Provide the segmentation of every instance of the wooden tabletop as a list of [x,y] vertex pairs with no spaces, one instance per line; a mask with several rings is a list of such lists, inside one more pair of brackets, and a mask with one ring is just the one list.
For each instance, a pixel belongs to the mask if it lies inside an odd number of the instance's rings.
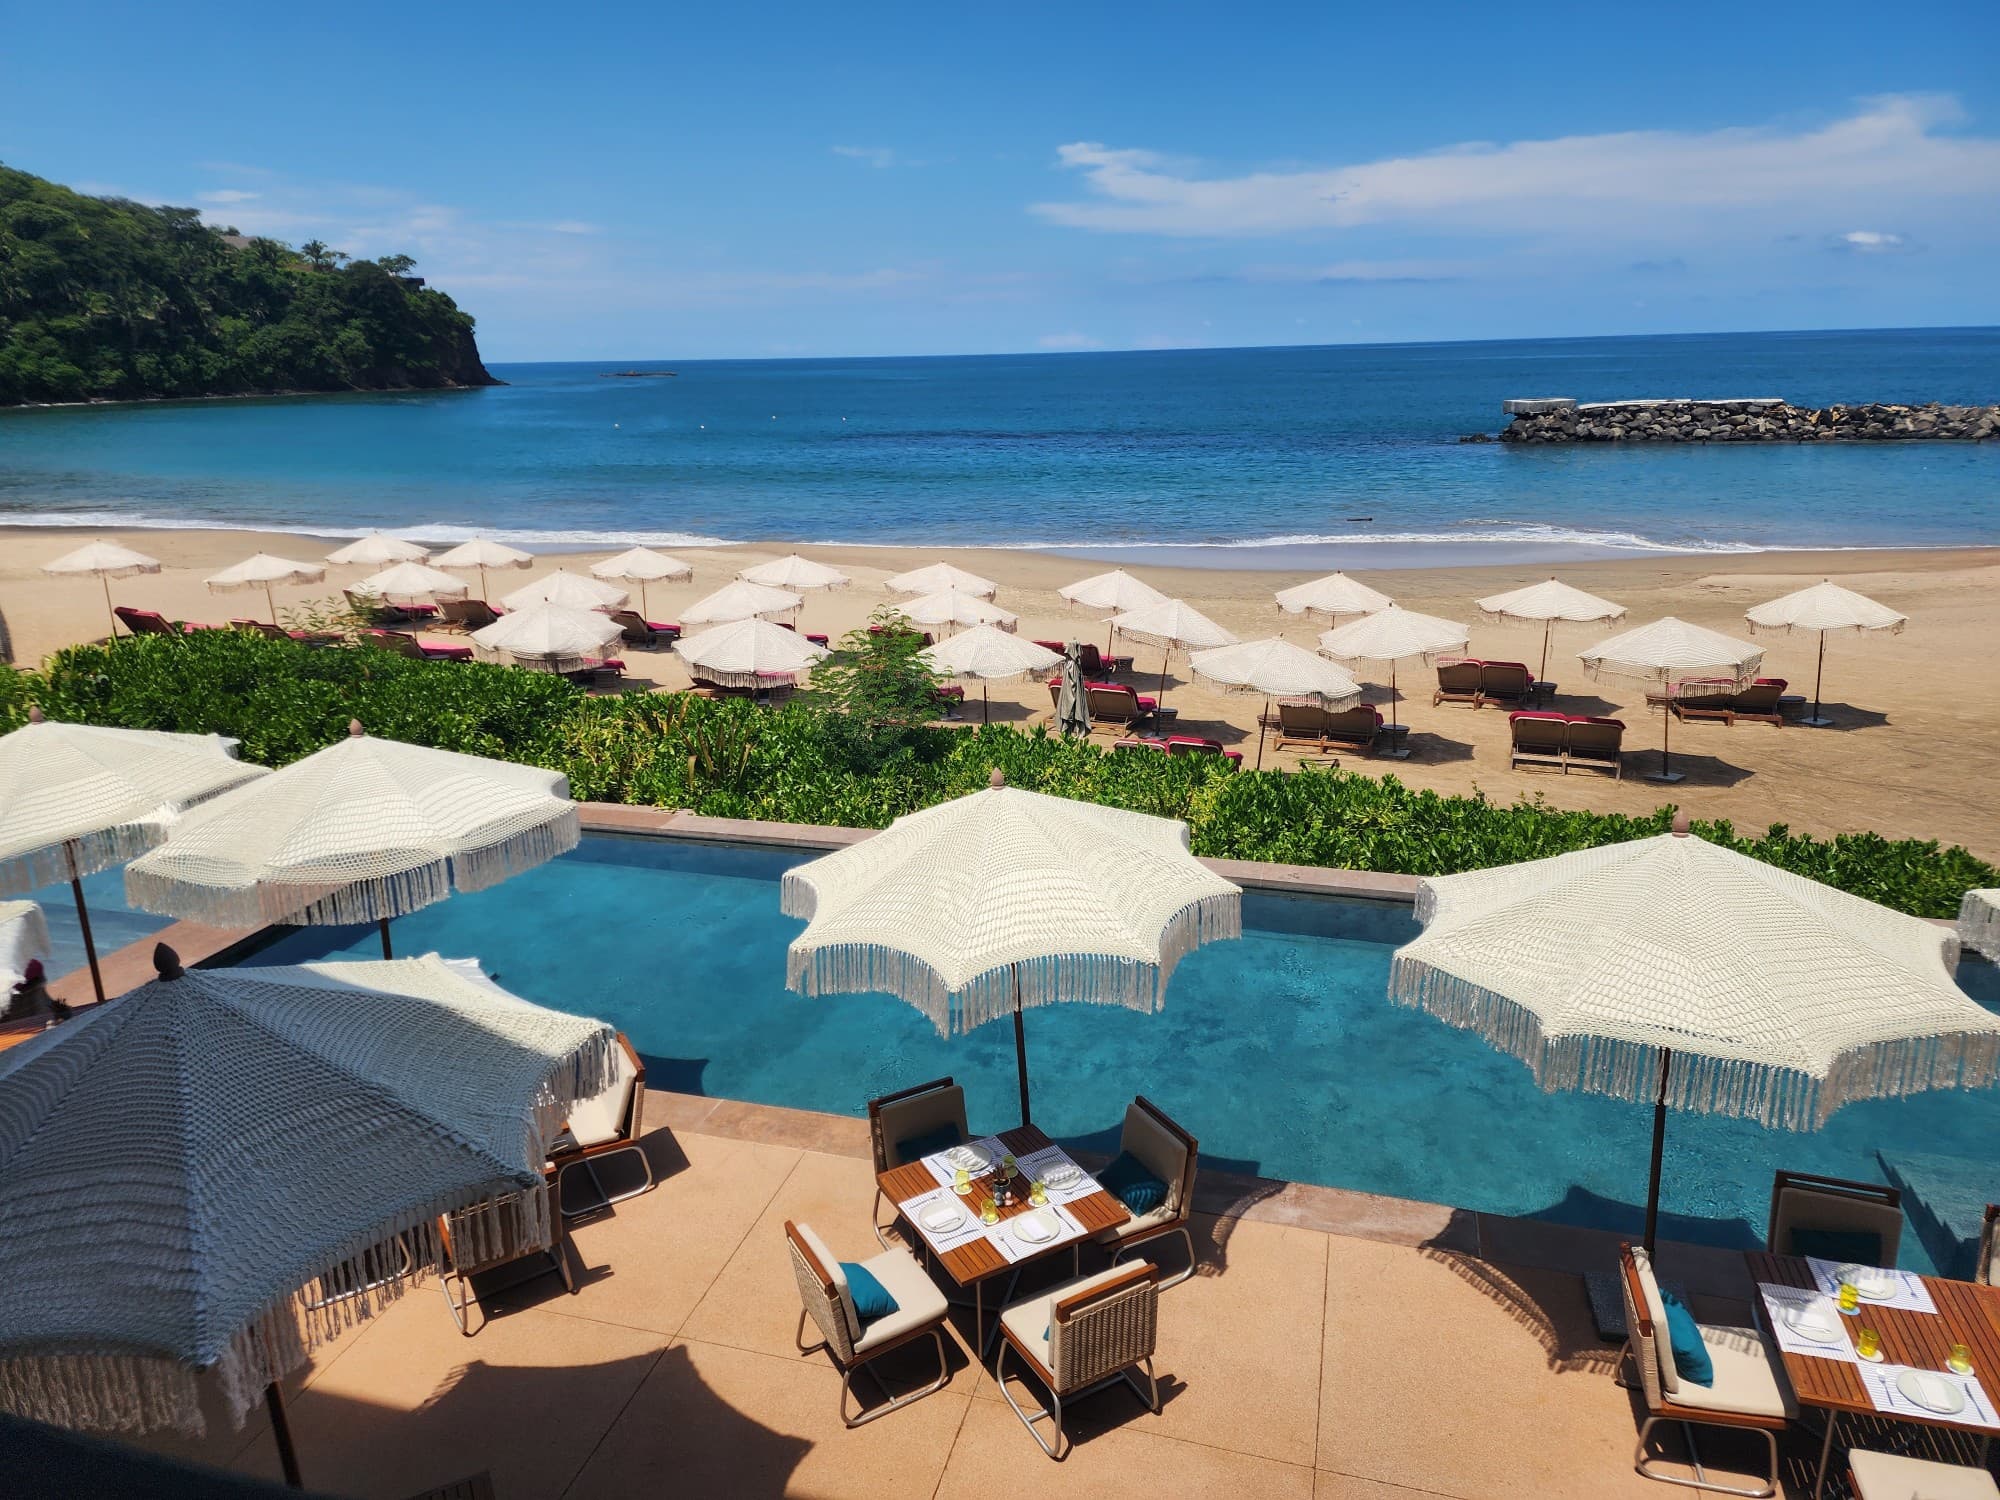
[[[983,1234],[936,1256],[959,1286],[964,1287],[1008,1271],[1013,1265]],[[1092,1236],[1126,1222],[1131,1216],[1117,1198],[1101,1189],[1062,1206]],[[883,1195],[900,1209],[901,1203],[934,1190],[940,1185],[920,1159],[877,1175]],[[997,1134],[997,1139],[1018,1159],[1055,1144],[1036,1127],[1027,1125]],[[973,1192],[966,1205],[977,1214],[990,1199],[995,1171],[973,1178]],[[1069,1251],[1075,1240],[1064,1240],[1025,1257],[1019,1263],[1028,1263],[1053,1253]],[[1032,1210],[1024,1195],[1000,1210],[1001,1221]],[[921,1230],[911,1229],[922,1244]]]
[[[1951,1343],[1968,1345],[1977,1381],[1991,1411],[2000,1414],[2000,1288],[1933,1277],[1920,1278],[1939,1309],[1934,1313],[1864,1304],[1860,1315],[1842,1322],[1874,1328],[1881,1336],[1886,1362],[1942,1371]],[[1845,1360],[1780,1352],[1788,1378],[1801,1404],[1842,1412],[1892,1416],[1896,1419],[2000,1435],[2000,1425],[1980,1419],[1968,1409],[1958,1417],[1920,1416],[1899,1409],[1892,1414],[1881,1413],[1866,1392],[1855,1364]],[[1749,1251],[1746,1258],[1753,1281],[1807,1289],[1816,1287],[1810,1266],[1803,1258]],[[1768,1312],[1759,1293],[1754,1299],[1759,1322],[1768,1325]]]

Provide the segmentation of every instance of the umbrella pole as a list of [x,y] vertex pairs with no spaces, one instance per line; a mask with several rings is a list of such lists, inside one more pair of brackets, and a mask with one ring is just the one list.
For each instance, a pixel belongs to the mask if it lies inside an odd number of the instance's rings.
[[1397,661],[1391,658],[1391,724],[1388,747],[1383,753],[1388,759],[1406,759],[1410,752],[1404,742],[1398,717],[1399,694],[1397,687]]
[[990,706],[986,682],[982,678],[982,724],[990,724]]
[[1825,629],[1819,632],[1818,661],[1816,672],[1814,700],[1812,716],[1801,721],[1807,727],[1825,727],[1833,721],[1823,715],[1821,709],[1821,687],[1823,679],[1824,653],[1826,634]]
[[282,1394],[277,1383],[273,1382],[266,1387],[265,1402],[285,1481],[290,1488],[303,1490],[303,1481],[293,1443]]
[[69,863],[72,888],[82,940],[97,1002],[103,1003],[106,997],[80,877],[75,840],[66,842],[65,848]]
[[1163,652],[1162,668],[1158,692],[1161,701],[1163,704],[1166,690],[1168,666],[1171,648],[1166,648]]
[[650,624],[649,591],[647,581],[642,578],[642,613]]
[[1649,1184],[1644,1233],[1644,1247],[1650,1260],[1655,1252],[1665,1133],[1669,1071],[1672,1054],[1671,1049],[1662,1049],[1653,1128]]
[[1264,706],[1259,718],[1259,735],[1255,769],[1261,770],[1262,757],[1266,733],[1266,725],[1265,720],[1269,717],[1271,701],[1268,697],[1264,700]]
[[1673,770],[1671,765],[1670,744],[1670,733],[1673,714],[1673,696],[1672,683],[1666,685],[1665,700],[1662,704],[1663,722],[1663,733],[1661,770],[1657,773],[1648,775],[1646,779],[1657,783],[1670,784],[1685,780],[1684,775]]
[[108,617],[111,627],[111,638],[115,639],[117,635],[117,622],[109,589],[109,574],[101,574],[100,576],[104,591]]
[[271,585],[268,581],[266,585],[267,603],[271,616],[271,624],[277,625],[274,596]]
[[389,921],[387,917],[379,917],[378,922],[378,927],[383,956],[384,960],[393,958]]
[[1544,646],[1538,678],[1545,681],[1547,677],[1547,660],[1553,623],[1552,619],[1545,622]]
[[1028,1070],[1020,986],[1019,967],[1017,963],[1013,968],[1014,1010],[1014,1028],[1017,1056],[1017,1066],[1021,1113],[1021,1125],[1026,1126],[1031,1123],[1029,1093]]

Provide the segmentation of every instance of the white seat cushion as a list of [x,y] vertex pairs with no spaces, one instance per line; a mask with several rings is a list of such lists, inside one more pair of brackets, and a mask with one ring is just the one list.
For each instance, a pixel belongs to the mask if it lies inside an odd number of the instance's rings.
[[1122,1242],[1144,1232],[1177,1222],[1178,1216],[1173,1208],[1164,1202],[1142,1215],[1137,1215],[1120,1224],[1102,1232],[1097,1238],[1101,1242]]
[[1179,1212],[1182,1181],[1187,1162],[1187,1151],[1183,1142],[1159,1124],[1155,1118],[1135,1101],[1127,1109],[1121,1129],[1120,1148],[1134,1157],[1166,1185],[1165,1206],[1172,1212]]
[[1885,1454],[1855,1448],[1849,1452],[1849,1466],[1853,1476],[1856,1500],[2000,1500],[2000,1491],[1989,1471]]
[[621,1138],[629,1102],[637,1073],[622,1045],[615,1049],[616,1064],[614,1078],[609,1086],[595,1095],[572,1105],[566,1124],[568,1133],[578,1146],[587,1147],[605,1144]]
[[1653,1328],[1653,1339],[1663,1392],[1677,1398],[1683,1386],[1671,1353],[1671,1338],[1663,1299],[1647,1253],[1636,1247],[1632,1253],[1645,1304],[1642,1309]]
[[857,1354],[863,1354],[948,1316],[948,1301],[915,1257],[909,1252],[898,1247],[859,1263],[874,1276],[897,1303],[897,1311],[867,1324],[854,1346]]
[[1713,1411],[1778,1418],[1796,1417],[1798,1407],[1777,1355],[1757,1330],[1698,1324],[1714,1366],[1714,1381],[1706,1387],[1683,1377],[1671,1400],[1678,1405]]
[[1032,1356],[1045,1379],[1049,1377],[1051,1369],[1045,1332],[1050,1327],[1055,1303],[1129,1272],[1133,1267],[1129,1264],[1062,1283],[1042,1293],[1010,1304],[1001,1314],[1002,1324]]

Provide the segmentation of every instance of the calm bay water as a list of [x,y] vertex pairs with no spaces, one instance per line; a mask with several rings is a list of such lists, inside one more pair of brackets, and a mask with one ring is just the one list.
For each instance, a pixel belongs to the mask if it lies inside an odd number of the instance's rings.
[[[1458,444],[1460,433],[1497,430],[1506,397],[1780,396],[1793,401],[2000,401],[2000,329],[1656,337],[1465,344],[947,358],[494,366],[508,387],[473,392],[300,398],[0,412],[0,524],[265,526],[345,535],[382,526],[442,540],[477,532],[543,545],[708,539],[1032,546],[1229,565],[1296,564],[1323,552],[1354,566],[1796,546],[1933,546],[2000,542],[2000,444],[1526,448]],[[676,370],[672,379],[607,379],[613,368]]]

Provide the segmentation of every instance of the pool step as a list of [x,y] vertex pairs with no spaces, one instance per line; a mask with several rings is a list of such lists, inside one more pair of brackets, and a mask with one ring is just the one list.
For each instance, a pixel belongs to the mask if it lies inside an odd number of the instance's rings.
[[1878,1152],[1878,1160],[1890,1183],[1902,1191],[1904,1211],[1942,1276],[1968,1280],[1972,1273],[1986,1205],[2000,1200],[2000,1171],[1992,1162],[1951,1156],[1899,1152],[1894,1156]]

